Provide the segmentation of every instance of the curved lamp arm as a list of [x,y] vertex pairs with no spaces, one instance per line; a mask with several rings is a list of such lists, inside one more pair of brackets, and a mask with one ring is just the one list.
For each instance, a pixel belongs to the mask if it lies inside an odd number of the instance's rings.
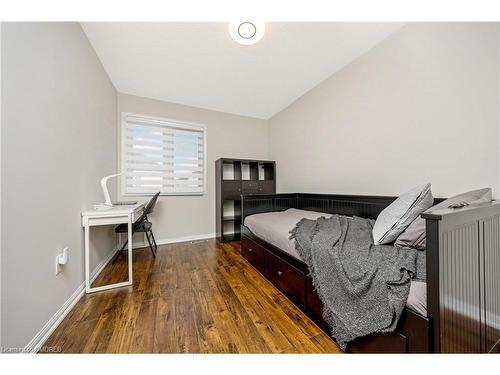
[[107,188],[107,181],[111,178],[116,177],[121,175],[123,173],[117,173],[119,174],[115,174],[103,177],[101,180],[101,185],[104,195],[105,199],[105,203],[104,204],[108,206],[112,206],[114,204],[112,204],[108,189]]

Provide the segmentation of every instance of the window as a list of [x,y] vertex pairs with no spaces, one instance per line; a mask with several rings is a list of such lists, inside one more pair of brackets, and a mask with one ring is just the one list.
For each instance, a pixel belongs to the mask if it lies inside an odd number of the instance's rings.
[[164,195],[191,195],[204,194],[206,183],[205,166],[206,162],[205,133],[205,126],[127,113],[122,113],[122,194],[127,195],[151,195],[159,191]]

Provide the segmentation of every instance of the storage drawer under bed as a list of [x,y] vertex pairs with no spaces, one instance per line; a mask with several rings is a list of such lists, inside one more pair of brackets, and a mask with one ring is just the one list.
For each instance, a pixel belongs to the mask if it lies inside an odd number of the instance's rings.
[[305,274],[285,261],[269,252],[266,253],[266,266],[268,279],[281,291],[297,306],[303,310],[305,310]]
[[266,275],[266,269],[265,256],[266,250],[261,246],[256,243],[245,236],[242,236],[241,241],[241,253],[244,258],[263,274]]
[[294,267],[284,260],[266,250],[260,245],[251,239],[243,235],[241,241],[241,252],[243,257],[248,261],[257,269],[297,306],[305,311],[306,301],[306,290],[305,285],[306,277],[304,273]]

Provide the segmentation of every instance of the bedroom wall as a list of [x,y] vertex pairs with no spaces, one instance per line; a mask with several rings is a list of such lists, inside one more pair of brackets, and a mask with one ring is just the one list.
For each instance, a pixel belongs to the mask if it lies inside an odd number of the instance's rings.
[[396,195],[420,183],[431,181],[434,195],[444,197],[470,189],[487,186],[493,187],[495,197],[500,198],[499,151],[499,42],[498,23],[414,23],[405,26],[359,58],[320,84],[270,120],[270,158],[277,160],[278,180],[278,192],[324,192]]
[[[160,196],[155,211],[151,217],[154,227],[155,236],[160,242],[188,239],[213,237],[215,233],[215,160],[221,157],[252,158],[266,159],[268,155],[268,126],[267,121],[253,118],[235,115],[135,96],[119,93],[118,98],[117,124],[118,140],[120,140],[121,118],[121,112],[128,112],[198,123],[206,124],[207,150],[207,189],[206,194],[199,196]],[[142,236],[137,234],[134,241],[144,242]],[[133,198],[123,196],[119,193],[121,199],[125,200]],[[147,200],[151,197],[140,197],[136,199]],[[121,144],[116,149],[119,156]]]
[[[80,211],[103,199],[98,180],[116,170],[116,91],[78,23],[3,23],[1,38],[1,73],[2,77],[1,94],[2,117],[1,152],[1,194],[2,208],[1,319],[3,348],[24,348],[84,282],[83,231],[81,227]],[[93,266],[100,262],[114,246],[114,237],[108,228],[92,234]],[[55,276],[55,256],[65,245],[70,247],[69,260],[61,275]]]

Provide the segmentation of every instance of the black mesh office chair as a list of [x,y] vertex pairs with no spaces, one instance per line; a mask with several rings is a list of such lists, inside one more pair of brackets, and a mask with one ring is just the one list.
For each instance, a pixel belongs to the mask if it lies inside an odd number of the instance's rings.
[[[148,219],[147,215],[153,212],[154,208],[160,192],[157,192],[153,197],[148,203],[144,210],[142,215],[133,223],[132,228],[132,235],[137,232],[145,233],[147,239],[152,253],[155,258],[156,256],[157,245],[152,229],[152,223]],[[116,233],[128,233],[128,224],[121,224],[114,229]],[[123,251],[126,246],[128,242],[128,238],[127,240],[119,251]]]

